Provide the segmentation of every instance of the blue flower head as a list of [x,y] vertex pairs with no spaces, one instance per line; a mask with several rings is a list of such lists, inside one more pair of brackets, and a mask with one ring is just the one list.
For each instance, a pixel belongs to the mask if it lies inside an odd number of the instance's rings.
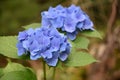
[[71,5],[71,6],[67,8],[60,5],[56,6],[55,8],[51,7],[47,10],[49,11],[45,11],[41,13],[42,17],[42,26],[48,27],[52,27],[51,26],[56,28],[60,28],[61,30],[66,32],[68,37],[72,40],[74,40],[75,39],[78,32],[78,31],[89,30],[94,30],[93,27],[93,23],[90,19],[88,15],[84,12],[82,11],[80,7],[73,5]]
[[17,47],[18,49],[18,55],[20,56],[24,54],[28,54],[29,52],[30,56],[31,61],[32,60],[36,60],[40,58],[42,58],[46,61],[49,66],[56,66],[56,65],[58,61],[59,58],[61,61],[65,61],[70,53],[70,49],[71,47],[69,42],[68,44],[67,37],[62,34],[59,33],[56,28],[52,27],[49,28],[45,27],[41,27],[43,28],[38,28],[34,30],[31,28],[25,31],[21,32],[19,32],[18,39]]

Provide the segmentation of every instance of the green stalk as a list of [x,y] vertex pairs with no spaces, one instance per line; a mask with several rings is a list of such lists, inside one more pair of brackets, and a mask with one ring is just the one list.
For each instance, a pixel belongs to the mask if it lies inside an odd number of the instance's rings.
[[43,62],[43,70],[44,76],[44,80],[46,80],[46,65],[44,59]]
[[55,79],[56,67],[53,67],[53,77],[52,75],[53,80],[55,80]]

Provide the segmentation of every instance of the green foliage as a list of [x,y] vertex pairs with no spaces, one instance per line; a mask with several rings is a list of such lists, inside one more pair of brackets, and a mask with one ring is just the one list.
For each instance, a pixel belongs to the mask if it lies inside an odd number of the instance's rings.
[[72,51],[68,59],[68,61],[66,61],[66,65],[69,66],[74,67],[79,66],[77,67],[81,66],[84,66],[94,62],[96,62],[96,61],[90,54],[86,52],[79,51],[75,50],[77,51],[73,50]]
[[36,1],[30,0],[21,0],[23,1],[15,0],[10,1],[8,0],[4,0],[2,1],[0,0],[0,28],[1,26],[0,31],[0,35],[4,35],[17,34],[18,30],[19,31],[23,29],[19,27],[22,25],[28,24],[34,21],[38,22],[39,21],[38,17],[39,19],[40,13],[40,8],[38,4],[37,5]]
[[34,23],[30,24],[22,27],[27,30],[27,29],[32,28],[34,29],[42,26],[41,25],[40,23]]
[[17,36],[2,36],[4,37],[0,37],[0,54],[1,54],[8,57],[12,58],[23,59],[28,59],[28,56],[26,55],[19,57],[17,54],[17,46],[16,48],[17,40]]
[[[68,59],[65,63],[65,65],[74,67],[77,66],[84,66],[94,62],[96,62],[96,60],[91,56],[92,55],[87,52],[84,52],[80,50],[82,49],[87,50],[88,49],[89,41],[87,38],[81,36],[77,36],[76,40],[72,41],[71,40],[72,48],[72,49]],[[92,37],[101,38],[100,34],[95,30],[93,31],[83,31],[81,34],[88,37]]]
[[92,31],[88,30],[86,31],[82,31],[81,34],[88,37],[93,37],[102,39],[102,38],[99,32],[96,30]]
[[5,37],[0,37],[0,54],[1,54],[8,57],[15,58],[19,58],[17,54],[17,47],[16,49],[17,37],[15,36],[3,36]]
[[4,68],[3,72],[4,74],[9,72],[16,71],[24,71],[26,68],[21,65],[21,64],[9,62],[5,68]]
[[0,79],[3,74],[3,70],[4,69],[0,68]]
[[23,66],[17,63],[10,63],[12,62],[8,63],[8,64],[5,68],[4,70],[3,68],[3,73],[4,73],[0,79],[1,80],[37,80],[36,77],[36,76],[31,69]]
[[84,49],[88,49],[89,41],[87,38],[80,36],[78,37],[73,41],[71,41],[71,43],[73,47],[71,48],[77,48]]

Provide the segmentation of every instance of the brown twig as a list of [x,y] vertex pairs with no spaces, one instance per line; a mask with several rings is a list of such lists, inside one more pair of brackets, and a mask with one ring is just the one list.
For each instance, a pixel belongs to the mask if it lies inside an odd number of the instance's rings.
[[117,11],[117,7],[118,3],[117,5],[118,0],[113,0],[112,7],[112,9],[110,17],[108,21],[107,28],[107,34],[108,38],[110,34],[111,35],[113,25],[114,25],[116,18]]

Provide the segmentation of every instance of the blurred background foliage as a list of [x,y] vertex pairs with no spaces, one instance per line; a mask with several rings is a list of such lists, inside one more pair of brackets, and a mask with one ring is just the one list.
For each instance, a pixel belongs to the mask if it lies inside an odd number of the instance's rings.
[[[40,13],[44,10],[46,10],[50,7],[48,6],[55,6],[59,4],[62,4],[64,6],[68,6],[73,3],[71,2],[73,1],[67,0],[0,0],[0,35],[13,35],[18,33],[18,31],[22,30],[21,26],[29,24],[33,22],[40,22],[41,17]],[[88,13],[88,14],[94,22],[94,23],[97,28],[101,28],[101,29],[105,28],[105,26],[108,20],[109,14],[110,16],[111,2],[113,1],[109,0],[79,0],[77,1],[78,0],[73,0],[74,2],[76,1],[77,3],[77,5],[81,6],[81,7],[84,11]]]
[[[117,5],[118,4],[120,4],[120,0],[0,0],[0,36],[9,35],[17,35],[18,33],[18,32],[23,30],[22,26],[37,22],[39,23],[41,20],[41,12],[48,9],[51,6],[55,7],[56,5],[60,4],[67,7],[68,6],[69,6],[72,4],[76,4],[77,6],[81,6],[82,9],[89,15],[91,19],[94,23],[94,27],[101,32],[102,36],[103,36],[103,40],[96,42],[96,40],[92,40],[92,46],[89,47],[92,54],[94,56],[104,62],[102,64],[93,64],[85,67],[75,68],[66,68],[61,71],[57,70],[56,80],[119,80],[120,78],[120,64],[119,66],[120,60],[119,62],[120,58],[119,52],[120,54],[120,48],[114,48],[113,44],[116,44],[116,42],[112,44],[109,44],[113,42],[113,38],[117,39],[117,45],[120,47],[120,38],[119,40],[120,35],[114,35],[114,37],[108,39],[112,41],[110,43],[107,39],[106,36],[108,37],[107,33],[109,20],[111,16],[112,9],[112,5],[114,1],[117,1]],[[117,6],[116,17],[114,21],[114,25],[111,25],[115,28],[118,26],[120,26],[120,6],[118,5]],[[29,63],[30,64],[25,63],[22,61],[20,62],[25,65],[29,65],[29,64],[37,71],[41,66],[42,65],[38,63],[40,62],[32,62],[28,61]],[[105,52],[108,53],[114,53],[110,59],[109,61],[108,56],[109,57],[107,54],[108,57],[106,57],[102,60],[101,55],[104,56],[105,49],[107,51],[111,50],[112,49],[114,49],[113,51],[111,52]],[[0,66],[2,66],[6,64],[5,58],[0,56]],[[120,32],[120,28],[119,28],[114,31],[115,32]],[[98,56],[96,56],[96,53],[98,53]],[[96,72],[100,72],[101,70],[101,74]],[[105,79],[98,78],[101,77],[102,77]],[[114,77],[117,75],[118,78]],[[104,43],[106,41],[108,41],[109,42]],[[17,61],[15,60],[14,60],[12,61]],[[104,77],[108,76],[107,77],[107,78]],[[101,67],[100,69],[98,68]],[[101,69],[102,67],[102,71]],[[116,71],[117,69],[117,73]],[[69,79],[68,77],[69,75]],[[95,77],[96,75],[96,79]]]

